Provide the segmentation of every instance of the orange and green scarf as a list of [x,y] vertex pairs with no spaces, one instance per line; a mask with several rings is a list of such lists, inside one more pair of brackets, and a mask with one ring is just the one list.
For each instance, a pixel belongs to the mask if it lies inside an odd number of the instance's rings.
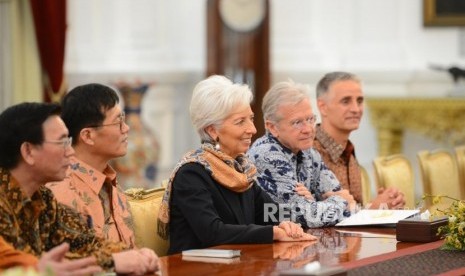
[[171,175],[159,210],[157,232],[163,239],[167,240],[169,236],[170,206],[169,206],[172,188],[173,180],[178,170],[184,165],[188,163],[200,163],[209,172],[214,180],[224,187],[235,192],[241,193],[251,188],[255,180],[256,174],[256,168],[243,153],[234,159],[220,151],[214,149],[213,145],[209,143],[203,143],[199,149],[187,153],[176,166]]

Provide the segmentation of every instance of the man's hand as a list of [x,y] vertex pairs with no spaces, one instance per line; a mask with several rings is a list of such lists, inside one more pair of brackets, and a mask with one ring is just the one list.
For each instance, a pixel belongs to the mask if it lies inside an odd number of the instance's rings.
[[391,187],[386,189],[382,188],[380,188],[379,187],[377,196],[373,201],[370,207],[370,209],[378,209],[382,203],[386,204],[389,209],[400,209],[404,207],[405,203],[404,195],[400,190],[396,188]]
[[49,269],[52,270],[54,275],[74,275],[78,276],[83,275],[91,275],[95,273],[102,272],[102,269],[96,263],[95,257],[88,257],[80,259],[73,260],[69,260],[65,259],[65,255],[69,250],[69,245],[66,243],[64,243],[56,247],[55,247],[46,253],[42,255],[37,265],[38,272],[45,272]]
[[305,187],[303,183],[299,183],[296,185],[295,192],[299,195],[304,197],[305,199],[313,201],[314,199],[310,191]]
[[151,249],[147,248],[140,248],[139,251],[142,255],[146,256],[149,261],[148,264],[148,270],[152,272],[157,270],[158,268],[158,257],[155,252]]
[[130,250],[112,254],[114,260],[115,266],[115,271],[119,274],[130,274],[141,275],[153,272],[157,269],[158,265],[158,258],[154,252],[150,249],[146,248]]
[[349,192],[347,189],[343,189],[335,192],[325,192],[327,193],[323,194],[323,198],[325,198],[325,199],[331,196],[339,196],[346,200],[348,204],[348,210],[353,210],[355,207],[357,203],[353,197]]

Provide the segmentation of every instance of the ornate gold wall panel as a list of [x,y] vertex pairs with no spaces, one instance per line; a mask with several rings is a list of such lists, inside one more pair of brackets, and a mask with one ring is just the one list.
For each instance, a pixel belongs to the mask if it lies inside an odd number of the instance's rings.
[[465,98],[367,98],[366,101],[369,109],[371,121],[377,131],[377,136],[379,148],[377,153],[381,156],[397,153],[402,153],[402,142],[404,130],[408,129],[426,136],[436,141],[446,143],[452,146],[461,144],[465,144]]

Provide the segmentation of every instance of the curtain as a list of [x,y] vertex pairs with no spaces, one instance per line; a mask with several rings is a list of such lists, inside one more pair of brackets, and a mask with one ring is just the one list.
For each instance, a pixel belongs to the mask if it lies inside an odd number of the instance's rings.
[[25,101],[42,101],[41,92],[40,67],[31,13],[30,10],[29,0],[18,0],[10,1],[0,0],[0,37],[2,51],[0,60],[1,66],[0,70],[1,74],[0,88],[1,98],[0,108],[3,109],[13,104]]
[[65,93],[67,88],[63,70],[65,53],[66,25],[66,0],[30,0],[35,27],[37,41],[42,70],[43,92],[43,99],[47,102],[59,102]]
[[11,60],[10,56],[11,52],[11,30],[10,7],[12,5],[11,1],[6,1],[0,0],[0,64],[0,112],[2,111],[11,104]]

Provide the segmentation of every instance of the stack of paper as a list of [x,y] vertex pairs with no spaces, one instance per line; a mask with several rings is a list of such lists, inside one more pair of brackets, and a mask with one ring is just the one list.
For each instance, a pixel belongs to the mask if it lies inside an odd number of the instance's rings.
[[205,262],[210,263],[220,263],[229,264],[236,263],[240,262],[240,258],[241,250],[213,249],[194,249],[192,250],[186,250],[182,252],[182,260],[187,261]]
[[205,257],[191,256],[182,256],[182,260],[185,261],[201,262],[208,263],[231,264],[240,263],[240,257],[228,258]]
[[240,250],[219,249],[191,249],[193,250],[188,250],[182,251],[182,256],[190,256],[203,257],[224,258],[231,258],[235,257],[240,256],[241,252]]
[[409,217],[419,213],[419,210],[368,210],[364,209],[335,225],[338,226],[362,226],[377,225],[394,226],[398,221]]

